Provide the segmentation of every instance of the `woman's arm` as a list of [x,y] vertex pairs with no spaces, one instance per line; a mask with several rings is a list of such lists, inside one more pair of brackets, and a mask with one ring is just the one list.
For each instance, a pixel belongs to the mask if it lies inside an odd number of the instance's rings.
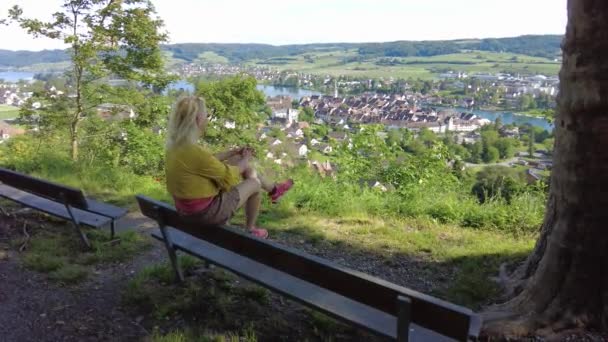
[[223,161],[224,161],[240,153],[242,149],[238,149],[234,150],[230,150],[222,152],[217,153],[214,155],[218,160]]

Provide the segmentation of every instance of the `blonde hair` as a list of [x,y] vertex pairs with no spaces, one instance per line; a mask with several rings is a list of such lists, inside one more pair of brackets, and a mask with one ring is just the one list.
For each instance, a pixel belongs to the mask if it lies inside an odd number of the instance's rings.
[[167,136],[166,148],[170,148],[185,143],[197,143],[201,133],[199,126],[197,124],[196,119],[199,113],[203,113],[205,121],[207,118],[207,111],[204,100],[202,98],[193,96],[181,97],[178,101],[177,101],[169,118]]

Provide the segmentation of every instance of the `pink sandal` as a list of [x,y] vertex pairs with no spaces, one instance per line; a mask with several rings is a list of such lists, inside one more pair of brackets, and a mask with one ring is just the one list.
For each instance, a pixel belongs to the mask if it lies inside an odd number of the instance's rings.
[[268,235],[268,231],[265,229],[256,228],[253,228],[249,229],[250,234],[251,234],[256,237],[263,239],[267,239],[269,234]]
[[279,199],[281,197],[292,187],[294,183],[292,179],[289,179],[285,181],[276,185],[274,189],[269,193],[270,198],[272,203],[275,204]]

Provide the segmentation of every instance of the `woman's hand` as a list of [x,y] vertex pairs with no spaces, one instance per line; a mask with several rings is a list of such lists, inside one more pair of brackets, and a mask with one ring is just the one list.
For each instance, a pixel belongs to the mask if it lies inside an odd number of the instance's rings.
[[238,154],[239,154],[243,157],[245,157],[245,153],[246,155],[247,153],[251,156],[255,156],[255,149],[249,146],[245,146],[247,147],[243,147],[239,149],[238,150]]
[[238,164],[238,166],[240,170],[243,175],[245,174],[246,170],[250,168],[249,163],[250,165],[250,160],[252,159],[253,155],[250,149],[244,149],[241,153],[241,158]]

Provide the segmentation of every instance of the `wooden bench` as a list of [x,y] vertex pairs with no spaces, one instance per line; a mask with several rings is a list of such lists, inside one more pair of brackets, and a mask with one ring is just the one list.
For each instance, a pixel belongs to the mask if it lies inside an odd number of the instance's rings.
[[187,223],[182,220],[173,207],[138,194],[137,198],[142,214],[157,221],[160,229],[151,236],[164,242],[178,281],[182,281],[183,277],[175,252],[179,250],[231,271],[241,276],[336,318],[378,335],[399,341],[464,341],[477,339],[481,326],[481,318],[470,310],[359,272],[345,268],[324,259],[282,246],[272,241],[262,240],[229,227],[209,226],[204,227]]
[[126,209],[95,201],[86,197],[81,190],[36,178],[0,167],[0,196],[25,206],[71,221],[80,238],[87,248],[91,247],[90,243],[80,227],[82,225],[97,228],[110,224],[111,234],[113,239],[115,232],[115,221],[127,213]]

